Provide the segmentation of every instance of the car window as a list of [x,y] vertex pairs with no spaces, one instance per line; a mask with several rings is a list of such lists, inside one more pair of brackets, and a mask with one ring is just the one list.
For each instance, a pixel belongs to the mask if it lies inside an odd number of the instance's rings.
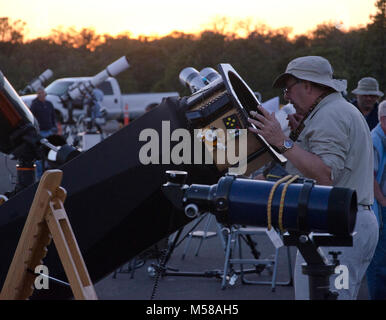
[[67,90],[74,82],[75,81],[55,81],[45,88],[45,90],[47,94],[60,96],[64,94]]
[[99,86],[96,87],[103,91],[104,95],[113,95],[113,90],[110,82],[106,81],[102,82]]

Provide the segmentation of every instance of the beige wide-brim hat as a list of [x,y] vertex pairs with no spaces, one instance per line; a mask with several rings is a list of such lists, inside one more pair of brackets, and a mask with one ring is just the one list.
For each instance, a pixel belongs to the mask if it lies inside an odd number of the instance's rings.
[[289,62],[285,72],[278,76],[275,80],[273,84],[274,88],[285,88],[285,83],[289,76],[293,76],[299,79],[304,80],[310,81],[315,83],[324,85],[333,89],[339,92],[344,92],[347,87],[347,80],[334,79],[332,78],[333,74],[333,70],[331,65],[328,60],[322,57],[318,56],[306,56],[297,58]]
[[379,85],[376,79],[371,77],[366,77],[359,80],[356,90],[355,88],[352,92],[352,93],[358,95],[373,95],[381,97],[385,94],[379,90]]

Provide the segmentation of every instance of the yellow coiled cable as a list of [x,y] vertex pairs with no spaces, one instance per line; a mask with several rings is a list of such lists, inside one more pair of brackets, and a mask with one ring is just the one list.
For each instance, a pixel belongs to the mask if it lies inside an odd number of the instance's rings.
[[296,175],[286,182],[283,188],[281,195],[279,210],[278,221],[279,228],[282,233],[284,232],[283,223],[283,219],[284,201],[285,197],[288,186],[298,178],[300,177],[297,175]]
[[275,183],[272,187],[269,196],[267,206],[267,226],[269,231],[272,227],[272,220],[271,216],[272,208],[272,202],[274,194],[278,186],[282,183],[290,179],[291,179],[292,175],[288,175],[284,177],[275,182]]

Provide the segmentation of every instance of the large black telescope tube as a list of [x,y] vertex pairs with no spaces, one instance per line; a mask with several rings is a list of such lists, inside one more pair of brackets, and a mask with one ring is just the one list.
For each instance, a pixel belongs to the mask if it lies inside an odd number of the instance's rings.
[[[287,188],[284,199],[282,224],[285,230],[300,232],[314,232],[329,233],[335,235],[348,235],[352,233],[355,225],[357,206],[357,200],[356,193],[354,189],[314,185],[307,185],[303,183],[291,183]],[[269,181],[260,181],[227,176],[221,178],[216,185],[209,186],[203,185],[192,185],[186,189],[182,200],[185,208],[189,208],[189,214],[193,216],[192,211],[196,207],[200,213],[209,211],[216,215],[217,219],[225,223],[267,227],[267,208],[269,196],[275,182]],[[276,187],[271,204],[271,219],[273,227],[280,227],[278,222],[280,202],[285,182]],[[304,211],[304,219],[298,216]]]

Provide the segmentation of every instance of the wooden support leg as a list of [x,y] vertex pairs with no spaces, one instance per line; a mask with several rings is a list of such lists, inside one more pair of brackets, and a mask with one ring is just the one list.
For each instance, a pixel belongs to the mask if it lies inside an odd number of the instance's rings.
[[53,237],[54,242],[73,292],[75,299],[84,300],[96,300],[97,298],[96,294],[77,243],[66,213],[60,196],[59,196],[50,202],[50,211],[46,216],[48,227]]
[[45,256],[47,251],[47,246],[53,237],[56,247],[72,289],[75,299],[97,299],[97,297],[66,213],[63,204],[66,197],[66,191],[60,185],[62,178],[62,171],[58,170],[48,170],[43,174],[37,190],[10,267],[0,295],[0,299],[14,300],[27,299],[32,295],[34,288],[34,280],[37,277],[28,271],[30,270],[34,271],[36,266],[43,264],[42,260]]

